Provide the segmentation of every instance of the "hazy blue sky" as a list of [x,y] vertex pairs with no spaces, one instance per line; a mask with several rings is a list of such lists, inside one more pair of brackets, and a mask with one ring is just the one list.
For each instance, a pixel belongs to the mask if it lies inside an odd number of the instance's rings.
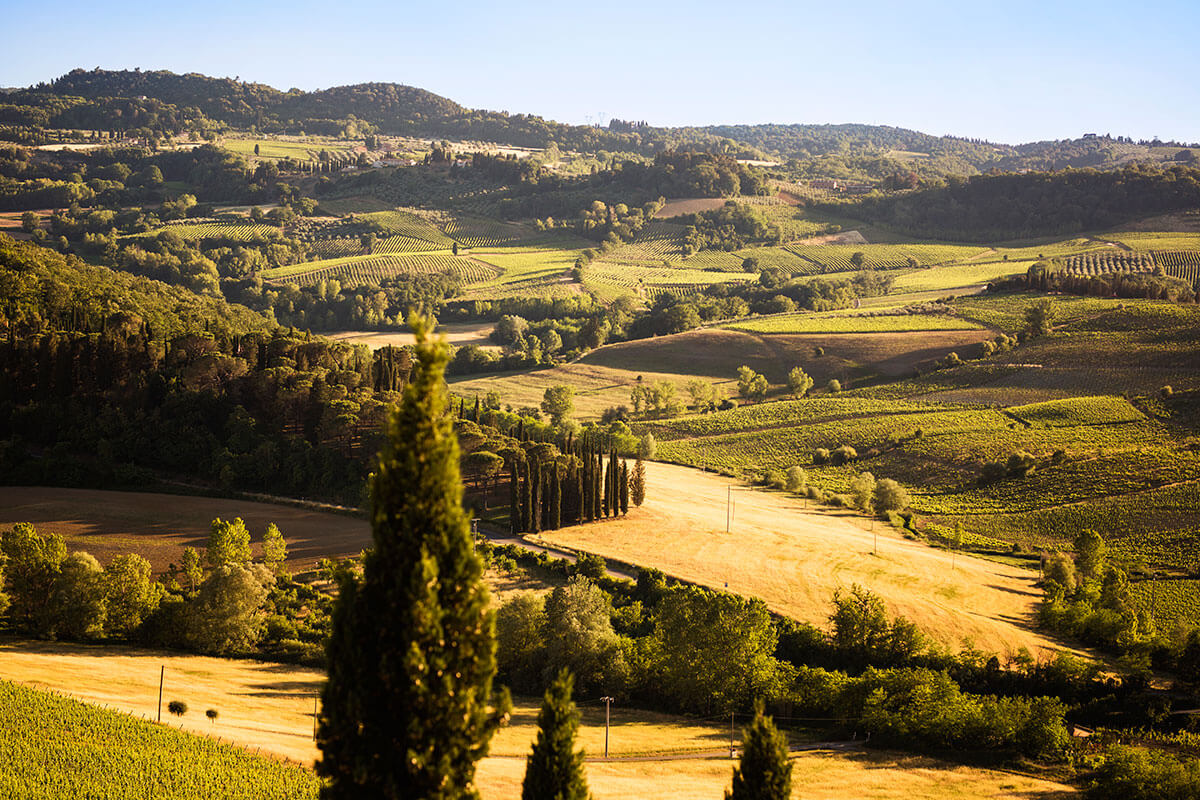
[[662,125],[779,122],[853,122],[886,124],[1012,143],[1095,132],[1200,141],[1200,1],[1152,0],[1136,3],[1019,0],[1005,3],[866,0],[857,3],[769,2],[530,2],[388,3],[354,0],[343,2],[128,2],[0,0],[6,43],[0,51],[0,85],[25,85],[52,79],[77,66],[192,71],[305,89],[369,81],[399,82],[425,88],[471,107],[531,113],[576,124],[614,116]]

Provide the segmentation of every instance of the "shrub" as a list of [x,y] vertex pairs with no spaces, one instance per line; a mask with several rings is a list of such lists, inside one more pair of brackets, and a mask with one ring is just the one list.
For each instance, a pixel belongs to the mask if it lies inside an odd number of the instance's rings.
[[212,722],[216,723],[215,722],[219,716],[219,712],[215,709],[208,709],[205,713],[206,717]]
[[575,565],[575,573],[593,579],[598,579],[605,576],[607,571],[607,567],[605,559],[599,555],[588,553],[584,553],[579,556]]
[[177,700],[173,700],[168,703],[168,711],[173,715],[180,717],[187,713],[188,709],[187,703]]
[[814,450],[812,459],[814,465],[821,465],[829,463],[830,459],[830,451],[825,448],[818,448]]
[[907,507],[910,502],[909,494],[903,486],[893,479],[886,478],[877,482],[874,487],[872,500],[875,509],[880,511],[889,512],[899,511]]
[[794,492],[801,493],[805,491],[807,487],[807,474],[801,467],[797,466],[789,467],[786,473],[786,490]]
[[871,472],[863,472],[850,481],[849,488],[849,493],[852,499],[854,507],[861,511],[866,512],[870,511],[876,486],[876,480]]
[[769,487],[775,489],[784,489],[787,484],[787,479],[783,471],[777,470],[767,470],[764,474],[763,482]]
[[858,453],[852,446],[846,445],[842,445],[830,453],[829,462],[836,466],[840,466],[858,459]]
[[831,379],[827,384],[827,391],[832,394],[840,393],[842,390],[842,383],[837,379]]
[[1035,471],[1036,465],[1036,459],[1031,453],[1022,450],[1014,452],[1009,458],[1006,464],[1006,472],[1011,477],[1023,478]]

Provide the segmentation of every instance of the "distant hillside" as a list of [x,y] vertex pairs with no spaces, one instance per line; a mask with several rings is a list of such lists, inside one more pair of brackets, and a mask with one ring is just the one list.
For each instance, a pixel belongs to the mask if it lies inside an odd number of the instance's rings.
[[742,158],[769,158],[788,163],[789,177],[825,177],[911,180],[997,171],[1054,170],[1070,167],[1114,168],[1137,162],[1190,163],[1200,159],[1200,144],[1192,150],[1177,142],[1134,142],[1124,137],[1094,136],[1012,146],[887,126],[854,124],[776,124],[665,128],[613,119],[607,128],[566,125],[531,115],[468,109],[451,100],[419,88],[392,83],[368,83],[309,92],[281,91],[267,85],[192,73],[181,75],[166,71],[76,70],[50,83],[5,95],[0,107],[0,124],[34,127],[70,127],[115,130],[147,129],[162,135],[224,126],[274,132],[359,136],[370,133],[485,140],[538,148],[553,144],[576,151],[636,152],[648,156],[665,149],[707,149]]

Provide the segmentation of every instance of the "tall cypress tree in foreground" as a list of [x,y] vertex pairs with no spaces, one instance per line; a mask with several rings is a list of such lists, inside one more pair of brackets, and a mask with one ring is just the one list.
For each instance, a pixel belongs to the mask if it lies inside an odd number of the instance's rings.
[[563,668],[547,690],[538,718],[539,730],[531,755],[527,758],[527,767],[522,789],[522,800],[587,800],[589,796],[583,766],[584,752],[575,750],[575,738],[580,718],[579,713],[571,698],[573,679],[567,670]]
[[385,444],[371,482],[373,547],[365,559],[362,579],[344,578],[334,615],[318,740],[322,754],[316,769],[329,783],[320,791],[323,798],[366,800],[460,800],[479,797],[473,782],[476,762],[486,754],[489,740],[511,706],[506,693],[493,694],[492,683],[496,668],[494,619],[463,509],[458,447],[449,414],[443,374],[448,355],[444,341],[429,341],[426,323],[414,319],[419,365],[399,407],[390,414]]
[[788,746],[785,738],[776,728],[770,718],[764,716],[761,702],[755,708],[755,716],[749,727],[744,730],[743,753],[738,767],[734,768],[731,790],[725,793],[726,800],[788,800],[791,796],[791,776],[792,766],[788,759]]

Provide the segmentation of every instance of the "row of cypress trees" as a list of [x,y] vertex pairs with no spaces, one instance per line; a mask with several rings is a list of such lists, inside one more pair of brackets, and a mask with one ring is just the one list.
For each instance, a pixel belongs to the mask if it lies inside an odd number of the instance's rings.
[[596,441],[578,440],[568,437],[562,454],[555,453],[553,448],[542,445],[530,448],[524,461],[513,459],[509,462],[510,504],[510,532],[514,534],[526,532],[534,533],[626,514],[630,500],[630,476],[627,462],[611,450],[606,454]]

